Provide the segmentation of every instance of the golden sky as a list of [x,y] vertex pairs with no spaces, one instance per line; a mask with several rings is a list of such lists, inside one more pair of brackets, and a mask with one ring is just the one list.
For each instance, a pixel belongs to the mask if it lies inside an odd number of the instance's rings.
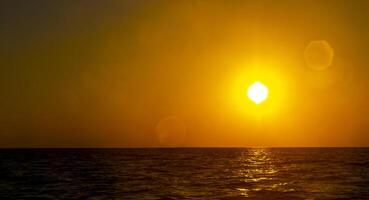
[[[369,55],[369,2],[364,0],[349,1],[345,0],[308,1],[282,0],[186,0],[166,1],[134,0],[100,1],[96,0],[58,1],[0,1],[0,147],[136,147],[159,146],[322,146],[369,146]],[[259,106],[247,99],[247,87],[256,81],[260,81],[269,88],[269,98]]]

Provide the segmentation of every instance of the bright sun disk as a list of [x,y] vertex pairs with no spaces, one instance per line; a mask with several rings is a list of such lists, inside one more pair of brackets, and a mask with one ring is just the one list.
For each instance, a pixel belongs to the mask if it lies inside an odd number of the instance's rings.
[[258,81],[257,81],[250,85],[247,92],[248,98],[254,102],[254,103],[259,104],[266,100],[268,96],[269,90],[268,92],[268,88],[265,85]]

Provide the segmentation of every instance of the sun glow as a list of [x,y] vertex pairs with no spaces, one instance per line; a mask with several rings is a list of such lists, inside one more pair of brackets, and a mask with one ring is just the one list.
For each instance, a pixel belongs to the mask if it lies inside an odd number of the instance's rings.
[[255,81],[248,89],[247,94],[248,98],[254,102],[254,103],[259,104],[266,100],[268,97],[268,93],[269,93],[268,89],[265,85],[258,81]]
[[[228,92],[229,95],[227,100],[229,103],[227,108],[230,112],[230,115],[236,116],[240,120],[253,120],[260,121],[261,119],[272,123],[279,123],[281,120],[280,114],[289,111],[288,107],[291,105],[289,100],[290,95],[287,95],[287,91],[292,91],[294,90],[292,82],[294,80],[287,74],[283,74],[275,68],[282,66],[290,66],[288,62],[283,62],[283,65],[279,62],[270,62],[266,61],[264,62],[259,62],[242,64],[240,68],[229,75],[230,82]],[[277,59],[271,58],[267,60],[275,60]]]

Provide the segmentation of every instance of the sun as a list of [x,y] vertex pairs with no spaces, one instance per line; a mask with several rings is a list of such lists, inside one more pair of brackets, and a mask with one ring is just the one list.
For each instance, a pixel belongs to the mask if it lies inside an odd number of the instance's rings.
[[257,81],[250,85],[247,92],[247,94],[248,98],[252,101],[257,104],[259,104],[265,101],[268,97],[269,90],[268,89],[265,85],[258,81]]

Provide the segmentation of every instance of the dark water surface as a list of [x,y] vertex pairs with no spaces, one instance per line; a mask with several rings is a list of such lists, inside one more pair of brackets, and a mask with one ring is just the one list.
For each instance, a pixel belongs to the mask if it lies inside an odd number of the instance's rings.
[[289,148],[255,149],[248,148],[240,149],[233,148],[225,149],[198,148],[172,149],[167,149],[17,149],[6,149],[0,150],[0,199],[25,199],[29,198],[44,199],[369,199],[369,148]]

